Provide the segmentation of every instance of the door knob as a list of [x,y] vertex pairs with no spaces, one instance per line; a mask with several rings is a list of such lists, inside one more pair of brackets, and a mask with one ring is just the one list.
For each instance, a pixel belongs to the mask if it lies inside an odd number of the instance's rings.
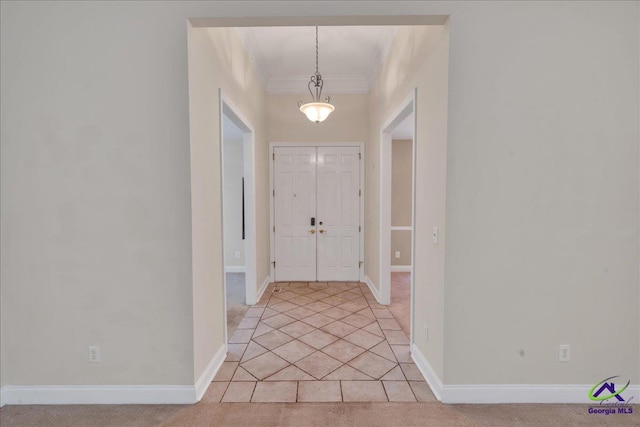
[[314,234],[315,234],[316,230],[315,229],[311,229],[310,231],[309,229],[309,233]]
[[323,234],[325,231],[326,230],[321,230],[323,229],[319,230],[319,233]]

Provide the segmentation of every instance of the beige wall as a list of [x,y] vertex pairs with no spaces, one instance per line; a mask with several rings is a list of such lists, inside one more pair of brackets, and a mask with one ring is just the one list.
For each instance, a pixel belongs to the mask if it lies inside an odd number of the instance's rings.
[[[392,140],[392,188],[391,195],[392,199],[391,214],[391,222],[392,226],[411,226],[412,217],[412,171],[413,167],[412,158],[412,140]],[[395,230],[391,229],[391,265],[396,265],[407,266],[411,265],[411,231],[403,230]],[[395,257],[396,251],[400,251],[400,258]]]
[[[235,31],[225,28],[199,29],[189,28],[189,78],[190,102],[191,170],[193,262],[194,352],[194,379],[200,376],[216,352],[225,343],[224,324],[224,309],[222,244],[220,153],[220,115],[218,87],[225,95],[247,119],[255,129],[256,163],[266,163],[265,134],[263,125],[265,93]],[[256,288],[266,276],[264,268],[268,263],[267,253],[259,250],[257,258],[259,263]],[[258,225],[258,241],[264,241],[268,236],[262,220]],[[257,186],[255,191],[265,192],[265,186]],[[256,176],[256,182],[264,181],[264,177]]]
[[[388,57],[381,69],[377,82],[371,92],[371,109],[370,128],[371,152],[379,153],[380,129],[394,111],[416,87],[418,93],[416,114],[418,126],[416,144],[416,216],[419,220],[415,228],[416,249],[415,258],[415,325],[428,324],[430,333],[429,346],[420,333],[416,337],[416,343],[438,375],[442,380],[444,372],[444,298],[445,175],[446,171],[447,118],[448,27],[433,26],[429,27],[404,27],[399,30]],[[371,185],[366,202],[371,221],[367,225],[367,230],[379,230],[379,216],[378,177],[374,174],[375,186]],[[378,272],[374,261],[380,247],[377,232],[373,239],[370,232],[367,236],[367,254],[370,258],[368,275],[374,283],[378,284]],[[431,227],[438,224],[443,240],[437,247],[431,244]],[[366,169],[378,172],[379,159],[371,157]],[[423,139],[421,135],[431,135]],[[423,330],[418,325],[416,330]]]
[[331,96],[331,102],[337,109],[324,122],[317,124],[310,121],[299,111],[296,103],[300,100],[306,102],[310,94],[267,94],[267,129],[269,142],[299,142],[303,143],[332,142],[365,142],[367,138],[368,112],[368,94],[334,94],[330,92],[331,82],[327,79],[324,91]]
[[[242,239],[242,205],[243,201],[242,192],[243,164],[243,141],[224,140],[224,237],[225,267],[230,266],[245,266],[244,253],[244,244],[245,240]],[[240,257],[236,259],[236,252],[239,252]]]

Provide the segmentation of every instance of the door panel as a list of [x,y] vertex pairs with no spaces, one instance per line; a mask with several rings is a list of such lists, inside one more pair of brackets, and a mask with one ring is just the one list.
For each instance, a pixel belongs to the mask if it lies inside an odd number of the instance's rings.
[[316,147],[301,147],[281,148],[274,148],[275,160],[274,174],[275,238],[276,263],[275,276],[275,281],[316,281],[316,240],[315,227],[310,226],[310,218],[315,216],[316,206]]
[[317,152],[317,221],[318,235],[317,280],[322,281],[344,280],[351,281],[359,279],[359,244],[360,196],[359,147],[318,147]]

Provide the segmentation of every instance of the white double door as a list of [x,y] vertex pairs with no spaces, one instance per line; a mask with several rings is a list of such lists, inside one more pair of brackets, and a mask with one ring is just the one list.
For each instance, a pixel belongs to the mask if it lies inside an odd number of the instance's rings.
[[274,152],[274,189],[275,281],[359,281],[360,257],[360,162],[359,147],[275,147]]

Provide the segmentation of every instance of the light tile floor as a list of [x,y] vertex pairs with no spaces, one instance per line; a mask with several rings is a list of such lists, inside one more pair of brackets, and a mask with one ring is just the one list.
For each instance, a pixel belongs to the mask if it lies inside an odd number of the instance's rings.
[[229,348],[226,360],[214,379],[204,399],[208,401],[235,402],[400,402],[435,401],[434,396],[410,357],[408,338],[386,306],[379,305],[365,284],[356,282],[281,282],[270,285],[260,303],[250,308],[229,341]]

